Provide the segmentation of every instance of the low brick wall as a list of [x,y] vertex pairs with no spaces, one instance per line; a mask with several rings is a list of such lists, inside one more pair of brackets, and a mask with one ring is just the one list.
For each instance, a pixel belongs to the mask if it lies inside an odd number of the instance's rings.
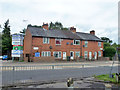
[[33,59],[33,62],[54,62],[55,60],[55,58],[53,57],[33,57],[32,61]]
[[109,57],[98,57],[98,60],[109,60]]

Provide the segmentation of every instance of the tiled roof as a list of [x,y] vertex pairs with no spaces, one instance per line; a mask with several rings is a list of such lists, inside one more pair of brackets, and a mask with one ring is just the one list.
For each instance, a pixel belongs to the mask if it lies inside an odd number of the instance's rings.
[[38,36],[47,37],[60,38],[73,39],[87,40],[95,40],[100,41],[102,40],[97,37],[93,35],[87,33],[83,33],[79,32],[74,33],[68,30],[48,30],[41,28],[37,27],[33,27],[29,26],[28,29],[28,31],[29,29],[33,37],[34,36]]
[[77,32],[75,33],[84,40],[90,40],[99,41],[103,41],[101,39],[96,36],[89,33]]

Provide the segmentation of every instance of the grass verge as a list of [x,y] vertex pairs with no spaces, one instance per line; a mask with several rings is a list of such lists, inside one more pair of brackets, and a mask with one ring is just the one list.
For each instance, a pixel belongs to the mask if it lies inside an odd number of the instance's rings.
[[115,73],[111,74],[114,75],[112,79],[111,77],[110,79],[109,74],[105,74],[96,76],[94,75],[95,78],[99,80],[109,81],[110,83],[120,84],[120,82],[118,83],[117,83],[116,78],[116,77]]

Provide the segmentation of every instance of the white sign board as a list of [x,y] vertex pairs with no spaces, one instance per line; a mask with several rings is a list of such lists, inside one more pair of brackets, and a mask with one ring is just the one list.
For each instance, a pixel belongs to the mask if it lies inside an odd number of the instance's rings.
[[23,50],[12,50],[12,57],[20,57],[21,54],[23,54]]
[[103,50],[103,48],[100,48],[100,50]]
[[20,57],[20,55],[12,54],[12,57]]
[[23,54],[23,50],[12,50],[12,54]]
[[23,45],[23,41],[12,41],[12,45]]
[[34,50],[38,50],[40,48],[36,47],[33,47]]
[[15,34],[17,35],[12,35],[12,41],[16,41],[23,40],[23,36],[18,34],[19,35]]

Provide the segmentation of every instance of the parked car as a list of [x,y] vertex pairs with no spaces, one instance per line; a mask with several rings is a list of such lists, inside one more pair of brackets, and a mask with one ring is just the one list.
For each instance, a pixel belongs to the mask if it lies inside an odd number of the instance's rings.
[[3,60],[7,60],[8,59],[8,55],[3,55],[2,58]]

